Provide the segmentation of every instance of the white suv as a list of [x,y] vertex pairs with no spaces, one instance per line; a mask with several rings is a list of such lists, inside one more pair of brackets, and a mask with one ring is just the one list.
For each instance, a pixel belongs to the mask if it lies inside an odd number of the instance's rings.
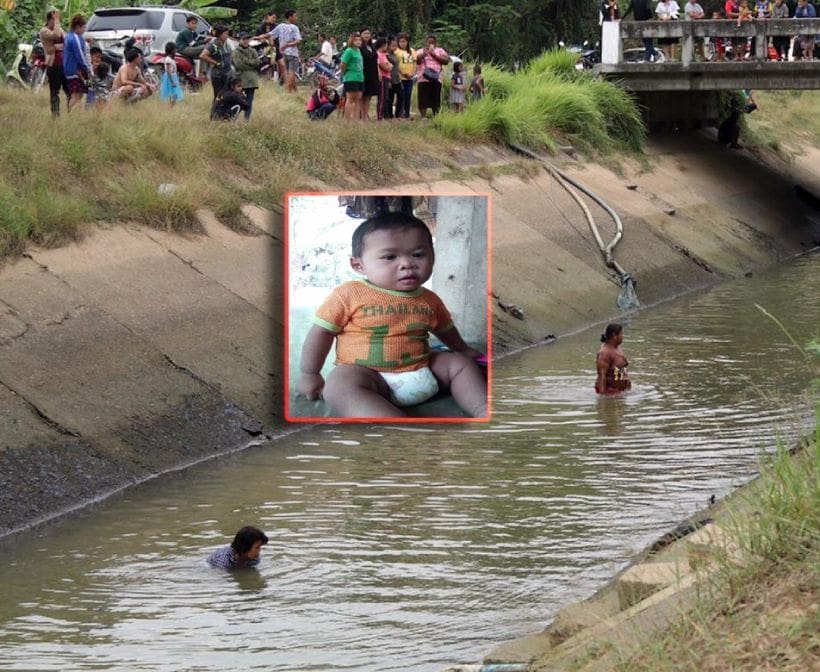
[[189,15],[197,16],[197,33],[206,34],[212,28],[203,18],[195,14],[176,7],[152,6],[144,7],[121,7],[95,10],[88,23],[85,37],[91,38],[96,45],[103,49],[112,48],[120,52],[122,43],[132,36],[135,40],[135,46],[139,47],[147,57],[152,53],[164,53],[166,42],[174,42],[178,33],[186,27],[186,20]]

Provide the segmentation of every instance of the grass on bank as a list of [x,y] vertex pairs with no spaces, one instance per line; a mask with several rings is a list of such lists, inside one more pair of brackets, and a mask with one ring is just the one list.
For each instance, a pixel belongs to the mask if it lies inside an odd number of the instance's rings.
[[535,148],[555,149],[560,138],[600,156],[617,149],[640,149],[644,134],[638,109],[628,94],[613,85],[597,81],[574,68],[576,56],[563,51],[551,51],[533,61],[516,75],[489,65],[484,68],[490,95],[457,116],[445,110],[431,123],[349,124],[335,116],[325,122],[309,122],[304,111],[307,88],[292,96],[267,81],[257,93],[251,124],[209,122],[210,88],[172,108],[155,97],[132,107],[115,102],[107,111],[77,110],[52,121],[47,95],[0,88],[0,108],[4,120],[0,132],[0,258],[21,253],[28,241],[51,247],[80,237],[84,224],[95,221],[129,221],[169,230],[197,229],[196,211],[205,206],[227,224],[241,231],[243,224],[238,205],[249,203],[269,207],[289,190],[321,188],[322,184],[338,189],[370,188],[436,176],[440,167],[455,169],[456,142],[516,142]]
[[[78,110],[52,121],[47,93],[33,94],[0,88],[0,110],[4,119],[0,132],[0,257],[21,253],[28,241],[50,247],[80,237],[83,226],[90,221],[130,221],[168,230],[189,230],[197,228],[196,210],[206,206],[229,225],[240,226],[235,213],[243,202],[269,207],[288,191],[302,188],[315,189],[318,182],[344,189],[385,185],[448,160],[453,155],[453,144],[425,124],[346,124],[335,118],[325,122],[309,122],[304,112],[304,90],[293,96],[266,82],[257,95],[251,124],[209,122],[210,88],[172,108],[153,98],[133,107],[115,103],[107,111]],[[163,193],[158,189],[161,184],[177,185]]]
[[446,136],[461,140],[511,142],[555,151],[558,138],[565,138],[582,149],[605,153],[618,150],[640,151],[645,138],[645,130],[638,107],[631,95],[613,83],[595,79],[587,72],[575,70],[577,56],[564,50],[551,50],[532,61],[515,75],[488,64],[482,68],[488,95],[479,102],[468,106],[462,115],[447,111],[436,117],[435,126]]
[[820,586],[820,480],[818,461],[820,450],[820,428],[818,424],[814,436],[796,456],[782,449],[763,466],[760,482],[747,490],[753,494],[742,504],[729,531],[740,547],[745,563],[742,567],[724,558],[718,558],[718,569],[701,587],[695,607],[661,634],[655,636],[632,655],[615,666],[616,672],[688,672],[694,670],[709,672],[775,670],[786,672],[801,672],[820,669],[820,615],[818,609],[818,590]]
[[744,141],[752,147],[771,149],[786,159],[793,159],[803,154],[807,146],[820,147],[820,91],[760,91],[753,94],[760,108],[753,113],[745,116]]

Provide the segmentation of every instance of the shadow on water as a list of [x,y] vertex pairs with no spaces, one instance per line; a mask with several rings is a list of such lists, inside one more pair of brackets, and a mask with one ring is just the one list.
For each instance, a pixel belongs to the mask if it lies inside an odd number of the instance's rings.
[[[598,333],[592,330],[503,360],[495,367],[495,418],[488,427],[325,426],[137,487],[79,514],[0,543],[0,669],[264,670],[437,670],[457,660],[473,660],[495,642],[541,629],[562,604],[590,595],[635,553],[685,517],[754,475],[759,451],[796,434],[805,420],[807,374],[783,333],[752,306],[758,302],[783,320],[799,342],[815,337],[820,319],[820,257],[815,254],[782,268],[664,305],[627,321],[625,348],[630,358],[635,388],[624,396],[600,399],[592,392]],[[248,522],[258,524],[271,536],[258,571],[226,575],[205,567],[204,558]]]

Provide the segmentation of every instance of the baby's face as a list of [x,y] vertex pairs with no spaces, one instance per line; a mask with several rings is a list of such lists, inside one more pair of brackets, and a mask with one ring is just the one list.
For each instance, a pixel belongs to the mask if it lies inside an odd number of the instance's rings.
[[356,271],[365,275],[370,282],[382,288],[397,291],[414,291],[430,278],[434,263],[434,253],[427,236],[419,228],[407,228],[375,231],[365,236],[362,257],[351,257],[351,265]]

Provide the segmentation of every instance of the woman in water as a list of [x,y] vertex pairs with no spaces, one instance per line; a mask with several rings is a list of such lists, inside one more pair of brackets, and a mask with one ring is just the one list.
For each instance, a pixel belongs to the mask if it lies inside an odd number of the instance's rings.
[[608,324],[605,332],[601,337],[602,344],[596,358],[597,378],[595,385],[596,394],[614,394],[631,389],[631,382],[627,375],[628,360],[620,347],[623,341],[623,329],[622,325],[615,323]]

